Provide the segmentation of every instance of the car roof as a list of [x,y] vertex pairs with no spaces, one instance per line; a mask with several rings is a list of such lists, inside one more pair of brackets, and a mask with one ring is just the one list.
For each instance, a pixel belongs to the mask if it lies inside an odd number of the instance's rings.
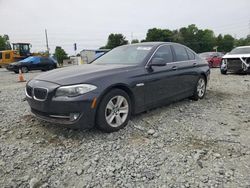
[[239,47],[235,47],[238,48],[250,48],[250,46],[237,46]]
[[146,46],[150,45],[153,46],[159,46],[165,44],[169,44],[170,45],[171,44],[182,45],[182,44],[171,42],[143,42],[141,43],[129,44],[127,45],[131,45]]

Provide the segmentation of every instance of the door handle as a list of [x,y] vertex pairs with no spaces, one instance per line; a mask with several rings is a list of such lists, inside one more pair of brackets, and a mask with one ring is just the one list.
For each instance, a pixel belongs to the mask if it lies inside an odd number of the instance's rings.
[[197,63],[193,63],[194,68],[196,65],[197,67]]
[[173,66],[172,69],[173,70],[177,70],[177,66]]

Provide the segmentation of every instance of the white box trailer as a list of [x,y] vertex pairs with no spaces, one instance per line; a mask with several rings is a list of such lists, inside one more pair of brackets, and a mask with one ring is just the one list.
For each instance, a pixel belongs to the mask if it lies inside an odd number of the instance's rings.
[[82,62],[80,63],[85,64],[85,63],[88,64],[92,62],[92,61],[101,56],[109,51],[109,49],[105,49],[91,50],[85,49],[80,52]]

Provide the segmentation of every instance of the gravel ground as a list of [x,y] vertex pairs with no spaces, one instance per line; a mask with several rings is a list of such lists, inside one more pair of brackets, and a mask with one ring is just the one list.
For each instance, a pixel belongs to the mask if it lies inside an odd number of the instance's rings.
[[[220,74],[218,69],[213,69],[206,96],[203,100],[197,101],[184,100],[170,105],[152,110],[133,117],[126,128],[116,133],[107,134],[94,129],[81,131],[63,128],[38,120],[30,115],[28,103],[23,100],[25,96],[24,91],[25,83],[17,83],[17,75],[0,68],[0,187],[115,187],[250,187],[250,75],[230,75],[224,76]],[[42,72],[25,73],[25,78],[29,79]]]

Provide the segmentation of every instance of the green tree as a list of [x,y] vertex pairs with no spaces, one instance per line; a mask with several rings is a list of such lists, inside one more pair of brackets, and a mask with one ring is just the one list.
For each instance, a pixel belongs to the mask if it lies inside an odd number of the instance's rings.
[[170,42],[172,38],[173,33],[171,33],[173,32],[167,29],[165,29],[151,28],[153,29],[149,29],[146,36],[146,41],[155,41]]
[[241,38],[237,40],[235,40],[235,45],[238,46],[246,46],[250,45],[250,35],[249,35],[245,38]]
[[63,62],[63,60],[68,58],[67,53],[63,50],[65,49],[61,49],[63,48],[59,46],[56,46],[54,55],[57,60],[59,65],[62,66]]
[[195,26],[197,25],[192,24],[187,27],[184,27],[180,28],[179,32],[180,32],[179,34],[182,39],[183,40],[179,42],[189,47],[195,51],[197,51],[195,52],[201,51],[200,46],[200,42],[199,38],[202,34],[202,30],[200,30]]
[[230,35],[228,34],[224,36],[222,41],[221,44],[220,48],[222,50],[220,51],[227,52],[231,51],[234,47],[235,39]]
[[11,46],[9,40],[9,36],[5,34],[6,35],[1,36],[0,34],[0,51],[5,50],[10,50],[11,48]]
[[[200,52],[213,51],[213,50],[216,45],[216,38],[213,31],[208,29],[204,29],[206,30],[199,30],[197,34],[197,39],[196,37],[198,44],[199,42],[199,49],[197,49],[197,52]],[[202,35],[199,35],[200,34]]]
[[131,42],[131,44],[139,43],[139,40],[137,39],[133,39]]
[[124,36],[121,34],[115,34],[111,33],[108,38],[108,40],[106,46],[100,48],[112,49],[118,46],[124,45],[129,43],[128,42],[125,37],[126,36]]

